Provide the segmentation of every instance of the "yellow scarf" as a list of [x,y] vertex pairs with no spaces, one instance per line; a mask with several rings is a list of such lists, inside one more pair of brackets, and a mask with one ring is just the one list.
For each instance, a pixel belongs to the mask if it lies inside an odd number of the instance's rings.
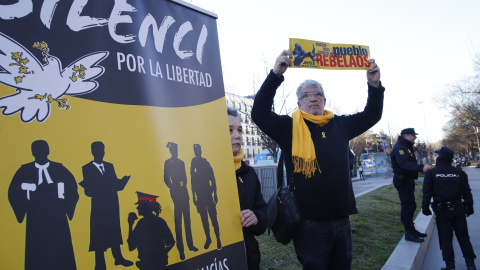
[[241,161],[242,161],[244,157],[244,153],[242,149],[240,149],[240,150],[237,154],[233,156],[234,161],[235,171],[237,171],[241,166]]
[[316,116],[308,113],[298,108],[292,115],[293,120],[292,139],[292,155],[294,166],[294,172],[297,173],[299,172],[304,174],[306,178],[311,178],[317,169],[321,173],[316,157],[315,148],[311,136],[311,134],[304,120],[305,119],[322,126],[328,123],[334,116],[332,112],[325,110],[322,116]]

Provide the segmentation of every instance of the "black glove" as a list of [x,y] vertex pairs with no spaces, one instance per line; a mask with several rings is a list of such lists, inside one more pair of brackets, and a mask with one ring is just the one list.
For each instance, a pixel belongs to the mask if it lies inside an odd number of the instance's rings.
[[467,214],[467,217],[475,213],[474,212],[473,206],[469,206],[467,209],[466,216]]
[[427,216],[432,215],[432,213],[429,207],[428,206],[426,207],[422,207],[422,213]]
[[465,202],[462,202],[465,212],[465,213],[467,217],[473,214],[474,213],[473,204],[471,204],[467,201],[463,201]]

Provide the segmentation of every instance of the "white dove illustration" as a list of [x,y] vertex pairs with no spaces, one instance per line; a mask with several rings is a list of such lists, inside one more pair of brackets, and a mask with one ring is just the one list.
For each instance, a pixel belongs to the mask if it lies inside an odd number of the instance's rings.
[[33,47],[42,50],[44,65],[27,49],[10,37],[0,31],[0,83],[15,88],[16,93],[0,98],[0,109],[3,115],[7,116],[19,113],[21,121],[27,123],[36,119],[39,123],[49,118],[51,103],[57,102],[59,108],[69,109],[70,107],[67,103],[68,99],[60,97],[67,94],[74,96],[89,93],[97,89],[99,85],[95,79],[99,77],[104,73],[105,69],[97,64],[106,58],[110,54],[106,51],[91,53],[81,57],[63,69],[60,59],[48,53],[48,46],[45,42],[35,43]]

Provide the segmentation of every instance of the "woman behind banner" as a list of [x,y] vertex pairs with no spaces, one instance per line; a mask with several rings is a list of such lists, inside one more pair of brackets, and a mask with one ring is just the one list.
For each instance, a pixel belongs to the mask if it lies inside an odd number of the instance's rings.
[[260,269],[260,260],[261,258],[258,241],[254,238],[264,233],[267,226],[267,221],[266,214],[267,206],[263,198],[261,191],[261,186],[257,176],[253,168],[249,166],[243,161],[244,154],[241,148],[242,144],[242,128],[239,117],[239,113],[234,109],[228,107],[227,109],[233,156],[236,173],[237,184],[241,211],[240,214],[240,220],[243,228],[248,268],[250,270]]

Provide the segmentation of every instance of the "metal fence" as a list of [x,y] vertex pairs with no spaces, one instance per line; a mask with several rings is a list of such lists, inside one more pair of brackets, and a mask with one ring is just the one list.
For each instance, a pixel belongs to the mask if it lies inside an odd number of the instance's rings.
[[276,190],[277,188],[277,164],[267,164],[263,165],[254,165],[252,166],[256,172],[260,181],[261,187],[261,191],[265,201],[267,202]]
[[[261,186],[261,191],[265,201],[267,202],[276,190],[277,188],[277,164],[256,164],[252,166],[256,172],[260,182]],[[374,172],[365,176],[365,178],[374,178],[383,177],[387,178],[392,176],[392,171],[389,165],[385,172]],[[285,174],[284,177],[285,178]]]

